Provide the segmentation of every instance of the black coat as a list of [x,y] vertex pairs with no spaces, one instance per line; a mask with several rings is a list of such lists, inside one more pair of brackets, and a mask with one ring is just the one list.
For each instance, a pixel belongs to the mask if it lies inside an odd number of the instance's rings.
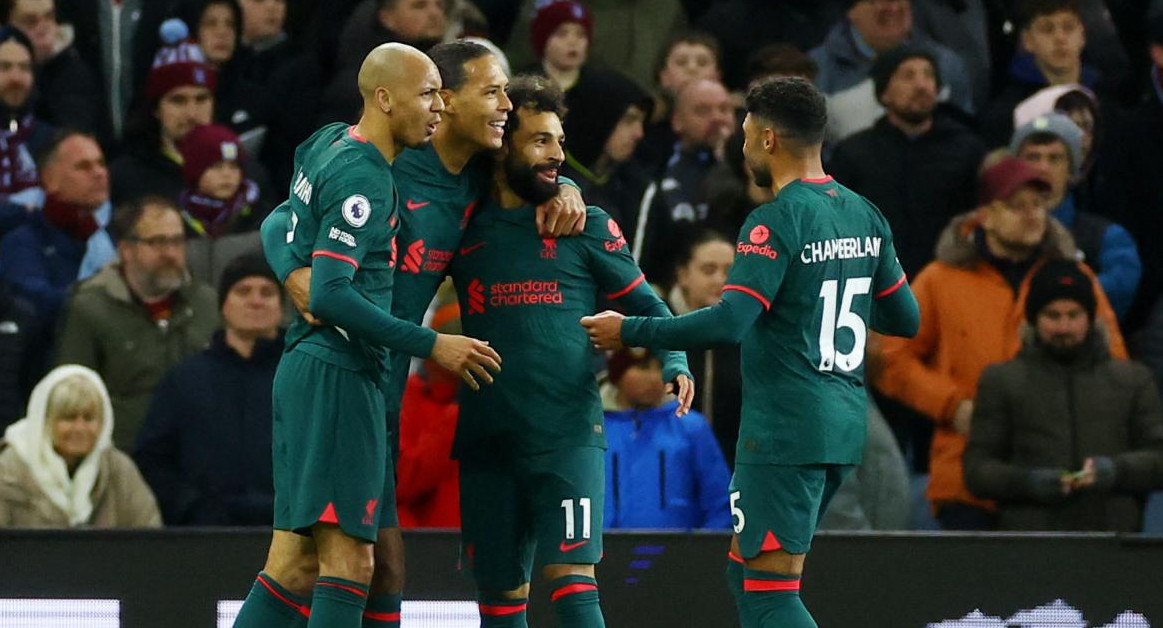
[[44,369],[42,357],[44,353],[40,339],[43,331],[42,321],[38,321],[32,305],[15,297],[7,285],[0,281],[0,433],[10,424],[25,415],[27,401],[35,380]]
[[210,347],[173,368],[157,385],[149,412],[138,437],[134,457],[142,473],[157,496],[166,525],[270,525],[273,513],[272,445],[272,385],[283,344],[282,337],[257,343],[251,359],[245,359],[225,344],[223,331],[216,332]]
[[941,232],[955,216],[972,208],[976,201],[977,171],[985,152],[984,145],[969,129],[939,115],[928,133],[911,139],[883,117],[873,126],[842,141],[836,148],[827,166],[828,172],[839,182],[874,203],[889,222],[894,234],[894,242],[901,264],[908,275],[913,276],[934,258],[934,249]]
[[105,122],[106,108],[102,90],[98,83],[93,69],[80,58],[75,46],[70,46],[59,53],[38,69],[36,76],[36,83],[39,96],[35,109],[37,117],[54,126],[79,129],[99,136],[103,141],[107,140],[110,132]]

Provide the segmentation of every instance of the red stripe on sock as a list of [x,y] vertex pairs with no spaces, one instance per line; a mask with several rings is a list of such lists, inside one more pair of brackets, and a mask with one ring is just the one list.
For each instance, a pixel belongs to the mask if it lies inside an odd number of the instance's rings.
[[317,581],[315,586],[327,586],[340,589],[365,598],[367,597],[367,593],[357,588],[337,583]]
[[479,607],[481,615],[494,616],[507,616],[525,612],[527,608],[527,604],[523,603],[518,605],[488,605],[480,604]]
[[727,555],[729,560],[742,564],[744,563],[744,560],[738,555],[731,551],[729,551]]
[[799,591],[801,587],[801,579],[789,580],[774,580],[744,579],[744,592],[751,592],[791,591]]
[[368,611],[364,611],[363,616],[365,618],[377,621],[388,622],[397,622],[401,620],[401,615],[399,612],[391,613],[384,613]]
[[310,617],[310,611],[309,607],[294,602],[280,593],[269,583],[262,576],[258,576],[257,581],[267,589],[270,594],[285,604],[293,608],[299,613],[305,617]]
[[593,591],[597,590],[597,586],[592,584],[582,583],[577,583],[565,586],[554,591],[551,596],[551,601],[556,601],[560,598],[565,596],[588,591]]

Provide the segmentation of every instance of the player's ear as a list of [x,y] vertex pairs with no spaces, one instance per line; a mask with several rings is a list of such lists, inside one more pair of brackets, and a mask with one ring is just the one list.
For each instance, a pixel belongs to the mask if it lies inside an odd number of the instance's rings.
[[779,144],[779,139],[773,128],[767,127],[763,129],[763,148],[766,153],[770,155],[775,153]]
[[393,102],[391,94],[387,87],[380,86],[376,88],[374,95],[376,104],[382,113],[390,114]]
[[443,88],[437,91],[444,104],[443,111],[455,113],[456,109],[455,105],[454,92],[449,89]]

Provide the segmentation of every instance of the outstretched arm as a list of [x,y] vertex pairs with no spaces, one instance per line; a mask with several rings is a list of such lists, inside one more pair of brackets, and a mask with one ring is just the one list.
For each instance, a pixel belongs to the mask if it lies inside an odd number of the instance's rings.
[[757,299],[739,291],[726,291],[718,304],[676,317],[625,317],[615,312],[604,312],[596,316],[582,318],[582,323],[597,347],[605,349],[615,349],[623,345],[641,346],[653,349],[701,349],[717,344],[735,344],[739,342],[765,308]]

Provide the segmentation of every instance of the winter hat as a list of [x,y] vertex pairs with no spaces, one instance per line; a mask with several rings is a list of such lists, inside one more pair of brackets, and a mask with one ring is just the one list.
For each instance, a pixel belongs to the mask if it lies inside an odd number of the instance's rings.
[[873,79],[875,94],[878,100],[887,88],[892,77],[901,64],[908,60],[915,58],[922,58],[927,60],[933,68],[939,91],[942,83],[939,68],[933,55],[927,50],[914,46],[902,45],[877,56],[869,74]]
[[625,374],[631,367],[647,364],[654,359],[654,355],[648,349],[633,347],[624,347],[610,355],[607,361],[607,378],[610,383],[618,385]]
[[979,183],[979,201],[981,205],[987,205],[996,200],[1006,200],[1024,186],[1032,186],[1044,192],[1051,192],[1051,186],[1034,167],[1015,157],[1007,156],[984,171],[981,175]]
[[186,24],[179,19],[174,18],[164,21],[159,30],[163,45],[157,51],[146,81],[146,97],[151,102],[155,102],[172,89],[184,86],[202,86],[214,91],[217,83],[216,71],[208,64],[201,48],[189,38],[189,30]]
[[220,311],[228,294],[234,285],[247,278],[256,276],[268,279],[277,286],[281,286],[277,277],[266,261],[265,257],[259,252],[243,253],[232,260],[223,270],[220,278],[218,295]]
[[1038,116],[1028,123],[1020,127],[1015,131],[1010,144],[1010,150],[1016,154],[1021,146],[1032,134],[1050,134],[1061,140],[1067,147],[1071,160],[1071,177],[1077,176],[1081,170],[1083,159],[1082,141],[1083,137],[1083,132],[1069,117],[1063,114],[1054,112]]
[[197,127],[188,133],[177,145],[183,160],[183,176],[186,183],[190,188],[196,188],[201,177],[209,168],[222,161],[240,162],[246,157],[238,136],[224,126],[210,124]]
[[580,24],[585,28],[587,39],[593,40],[593,24],[591,15],[587,8],[581,3],[573,0],[543,0],[537,5],[531,27],[532,44],[535,52],[540,59],[543,55],[547,41],[560,25],[566,22],[575,22]]
[[1061,299],[1073,300],[1083,307],[1090,320],[1094,320],[1096,309],[1096,301],[1093,282],[1090,277],[1081,270],[1077,262],[1065,260],[1052,260],[1045,263],[1034,275],[1031,279],[1025,306],[1026,320],[1033,325],[1042,309],[1052,302]]
[[619,121],[631,105],[639,106],[645,114],[646,121],[650,119],[655,104],[649,94],[631,79],[612,69],[595,69],[585,72],[577,86],[567,95],[567,103],[570,113],[563,122],[564,131],[568,140],[567,152],[571,158],[585,168],[591,168],[602,154],[606,143]]

